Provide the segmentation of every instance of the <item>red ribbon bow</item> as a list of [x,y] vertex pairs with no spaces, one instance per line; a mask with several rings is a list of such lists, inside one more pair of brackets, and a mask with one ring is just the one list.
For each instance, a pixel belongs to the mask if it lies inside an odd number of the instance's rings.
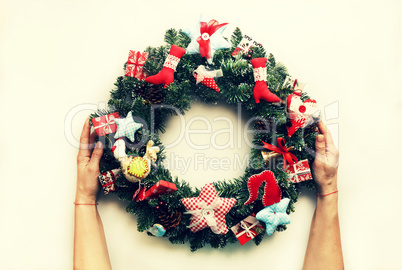
[[210,43],[210,37],[220,28],[228,24],[228,23],[219,24],[218,21],[217,21],[213,19],[208,22],[208,23],[204,22],[200,22],[200,34],[201,34],[197,39],[198,44],[199,42],[199,49],[201,57],[205,57],[208,59],[212,58],[211,48]]
[[262,141],[264,145],[263,147],[266,149],[282,154],[284,161],[283,169],[287,168],[286,167],[287,161],[289,164],[293,164],[298,162],[298,161],[297,157],[293,154],[289,152],[286,146],[284,138],[279,137],[277,140],[278,146],[276,146],[266,143],[263,141]]

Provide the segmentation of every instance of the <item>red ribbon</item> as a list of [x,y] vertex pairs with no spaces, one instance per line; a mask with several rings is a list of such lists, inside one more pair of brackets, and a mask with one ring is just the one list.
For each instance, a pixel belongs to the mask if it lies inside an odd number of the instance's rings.
[[286,146],[284,138],[279,137],[277,140],[278,146],[276,146],[266,143],[263,141],[262,141],[264,145],[263,147],[266,149],[282,154],[284,161],[283,169],[285,169],[287,162],[290,164],[294,164],[298,162],[298,160],[296,156],[289,152]]
[[201,57],[205,57],[208,59],[212,58],[210,42],[210,37],[220,28],[226,25],[227,25],[227,23],[219,24],[218,21],[217,21],[213,19],[208,22],[208,23],[204,22],[200,22],[200,34],[201,34],[197,39],[198,44],[199,42],[199,49]]
[[297,83],[297,79],[296,78],[293,85],[293,89],[296,87]]

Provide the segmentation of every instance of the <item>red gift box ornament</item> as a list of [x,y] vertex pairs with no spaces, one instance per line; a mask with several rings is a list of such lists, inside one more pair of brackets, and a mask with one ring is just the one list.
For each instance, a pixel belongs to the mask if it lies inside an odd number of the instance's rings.
[[296,79],[290,76],[286,76],[285,80],[282,86],[283,88],[287,86],[288,85],[290,85],[292,90],[297,91],[295,90],[299,90],[302,91],[304,88],[306,83],[298,81],[298,79]]
[[285,171],[289,174],[288,179],[289,181],[293,183],[297,183],[309,180],[312,180],[312,176],[309,164],[307,159],[305,159],[291,165],[287,165]]
[[254,216],[250,215],[231,228],[231,229],[240,243],[242,245],[255,238],[254,237],[256,236],[264,230],[263,226],[261,224]]
[[235,49],[232,53],[231,55],[234,56],[240,53],[241,52],[245,53],[243,54],[249,53],[252,47],[258,47],[262,48],[262,45],[249,36],[248,35],[244,35],[242,39]]
[[162,180],[158,181],[158,182],[145,192],[145,195],[143,199],[148,200],[156,198],[164,194],[170,194],[176,191],[177,189],[175,184],[167,181]]
[[118,112],[117,112],[103,116],[92,118],[92,122],[96,132],[98,136],[104,136],[108,134],[116,132],[117,128],[117,126],[115,120],[116,118],[120,118]]
[[126,71],[125,76],[128,76],[136,78],[140,80],[144,80],[147,76],[146,72],[142,69],[148,57],[148,53],[146,52],[142,52],[130,50],[129,53],[128,60],[126,66]]
[[115,182],[121,171],[120,169],[113,169],[115,170],[108,171],[99,175],[98,177],[102,187],[105,195],[106,195],[112,191],[116,191],[117,189],[117,185],[116,187]]

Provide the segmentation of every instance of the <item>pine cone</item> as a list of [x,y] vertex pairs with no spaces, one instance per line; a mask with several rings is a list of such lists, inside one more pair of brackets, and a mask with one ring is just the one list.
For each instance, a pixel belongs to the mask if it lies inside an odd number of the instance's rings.
[[165,93],[162,87],[162,85],[156,85],[154,86],[149,88],[147,93],[147,97],[145,99],[152,104],[158,104],[163,102],[165,95]]
[[160,210],[159,209],[158,219],[158,223],[160,224],[167,230],[175,228],[180,223],[181,219],[181,212],[180,212],[176,210],[172,211],[171,209],[165,208]]
[[145,99],[146,99],[147,95],[146,88],[144,84],[143,84],[139,86],[134,89],[134,90],[136,93],[138,95]]

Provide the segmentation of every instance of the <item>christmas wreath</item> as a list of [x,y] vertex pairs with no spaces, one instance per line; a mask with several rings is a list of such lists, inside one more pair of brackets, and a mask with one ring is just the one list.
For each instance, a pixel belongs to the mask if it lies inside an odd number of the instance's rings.
[[[313,149],[316,135],[316,102],[302,92],[304,84],[289,76],[285,66],[277,62],[272,54],[267,55],[263,46],[236,28],[229,39],[221,36],[227,24],[220,24],[215,20],[200,20],[196,27],[188,30],[167,29],[164,39],[166,44],[159,47],[148,47],[142,52],[130,50],[128,60],[124,65],[125,75],[118,78],[108,103],[109,110],[100,110],[91,115],[92,123],[105,148],[99,179],[105,194],[114,194],[127,203],[126,211],[137,216],[137,230],[156,236],[161,236],[176,244],[189,242],[192,252],[208,244],[215,248],[221,248],[227,244],[239,241],[241,245],[252,239],[258,246],[265,234],[270,235],[276,231],[283,231],[290,222],[289,214],[295,210],[295,204],[303,186],[313,190],[312,174],[309,166],[315,157],[309,149]],[[174,178],[164,166],[164,147],[158,135],[165,132],[168,119],[172,116],[185,113],[194,101],[210,104],[230,104],[235,110],[239,105],[252,117],[254,128],[253,147],[251,151],[249,163],[243,175],[232,180],[217,181],[207,184],[201,189],[191,187],[188,182]]]

